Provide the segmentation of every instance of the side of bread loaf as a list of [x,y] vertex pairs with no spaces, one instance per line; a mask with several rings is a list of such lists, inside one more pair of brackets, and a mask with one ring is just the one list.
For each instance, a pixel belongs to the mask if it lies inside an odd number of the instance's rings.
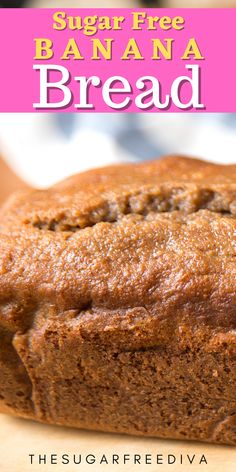
[[236,166],[216,166],[201,161],[178,157],[168,158],[143,164],[115,166],[90,171],[71,178],[46,191],[24,192],[11,199],[2,210],[0,233],[0,383],[0,410],[45,422],[98,430],[164,437],[202,440],[236,445],[236,218]]

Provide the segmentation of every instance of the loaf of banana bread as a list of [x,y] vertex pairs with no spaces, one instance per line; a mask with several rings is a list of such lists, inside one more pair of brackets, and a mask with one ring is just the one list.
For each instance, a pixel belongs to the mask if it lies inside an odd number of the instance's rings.
[[47,190],[27,190],[10,198],[1,211],[0,241],[0,411],[49,423],[96,430],[151,436],[209,441],[236,445],[236,166],[221,166],[182,157],[169,157],[148,163],[118,165],[92,170],[68,179]]

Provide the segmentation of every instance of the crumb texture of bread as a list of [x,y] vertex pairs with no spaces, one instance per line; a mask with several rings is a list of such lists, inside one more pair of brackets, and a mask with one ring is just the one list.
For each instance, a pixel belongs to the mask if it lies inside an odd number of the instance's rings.
[[96,430],[168,438],[197,440],[236,445],[236,166],[215,165],[195,159],[171,156],[159,160],[137,164],[125,164],[92,170],[72,177],[47,190],[26,190],[11,197],[1,210],[0,238],[0,411],[49,423]]

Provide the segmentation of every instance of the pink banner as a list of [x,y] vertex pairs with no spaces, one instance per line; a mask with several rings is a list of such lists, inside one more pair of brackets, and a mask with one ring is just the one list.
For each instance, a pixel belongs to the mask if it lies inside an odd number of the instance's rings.
[[235,65],[236,23],[236,9],[62,9],[0,9],[0,112],[219,112],[236,112],[236,69]]

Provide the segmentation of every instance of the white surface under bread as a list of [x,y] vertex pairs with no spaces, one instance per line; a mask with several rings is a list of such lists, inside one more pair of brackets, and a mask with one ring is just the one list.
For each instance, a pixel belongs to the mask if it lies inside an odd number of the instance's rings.
[[[1,472],[110,472],[223,472],[235,472],[236,462],[236,448],[225,446],[218,446],[202,443],[143,438],[121,435],[90,432],[67,428],[50,426],[0,415],[0,468]],[[71,460],[70,464],[61,465],[61,454],[68,454]],[[94,454],[96,461],[93,465],[85,462],[87,454]],[[112,465],[112,454],[119,455],[119,464]],[[50,454],[54,454],[57,459],[57,465],[50,465]],[[46,455],[47,464],[39,463],[39,454]],[[135,454],[141,456],[141,465],[133,463]],[[78,460],[81,453],[81,464],[72,464],[74,453]],[[145,454],[150,454],[152,463],[145,465]],[[104,454],[109,464],[98,464]],[[126,453],[130,457],[124,466],[123,458]],[[34,465],[30,465],[29,453],[36,455],[32,458]],[[207,464],[203,461],[199,464],[204,454]],[[168,464],[168,455],[173,456],[169,459],[173,464]],[[159,455],[159,464],[157,465],[157,455]],[[187,456],[193,461],[191,465]],[[93,460],[90,455],[89,462]]]

